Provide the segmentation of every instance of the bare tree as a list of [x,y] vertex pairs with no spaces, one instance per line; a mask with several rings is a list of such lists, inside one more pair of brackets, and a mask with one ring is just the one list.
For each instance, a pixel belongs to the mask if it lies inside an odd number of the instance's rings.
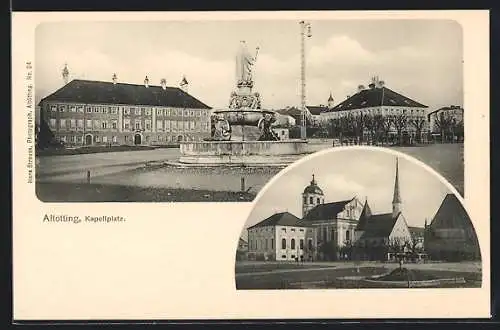
[[463,137],[464,128],[463,123],[463,118],[460,120],[453,116],[452,116],[450,120],[450,130],[452,134],[452,141],[454,141],[455,136],[459,137]]
[[407,127],[408,120],[407,115],[403,113],[399,113],[393,117],[393,123],[395,128],[397,132],[399,143],[401,145],[403,141],[403,132]]
[[452,117],[444,111],[440,111],[442,112],[438,112],[434,113],[434,117],[435,121],[434,122],[436,127],[440,132],[441,138],[441,142],[444,143],[445,137],[445,132],[449,131],[450,127],[452,123]]
[[422,132],[427,120],[423,117],[418,116],[410,120],[410,124],[415,128],[416,138],[418,143],[420,143],[422,142],[421,137]]
[[367,130],[369,134],[369,140],[371,140],[372,144],[375,142],[376,127],[375,125],[374,116],[372,115],[366,115],[364,122],[364,125]]
[[357,141],[363,142],[363,134],[365,126],[366,115],[362,113],[360,113],[360,114],[354,117],[353,126],[354,130],[354,134],[357,139]]
[[382,120],[381,125],[383,138],[385,141],[387,145],[389,142],[388,137],[389,139],[389,133],[391,129],[393,120],[391,120],[393,119],[389,116],[385,117],[382,117]]
[[[380,142],[380,138],[384,133],[384,124],[385,118],[380,114],[376,114],[372,116],[373,130],[375,136],[374,138],[376,143]],[[390,129],[390,125],[387,130],[387,133]]]

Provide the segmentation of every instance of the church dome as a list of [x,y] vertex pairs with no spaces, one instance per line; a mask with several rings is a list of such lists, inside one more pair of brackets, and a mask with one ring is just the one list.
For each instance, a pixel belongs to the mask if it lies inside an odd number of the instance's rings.
[[310,185],[305,188],[303,193],[306,194],[316,194],[323,195],[323,192],[319,186],[318,186],[313,174],[310,184]]

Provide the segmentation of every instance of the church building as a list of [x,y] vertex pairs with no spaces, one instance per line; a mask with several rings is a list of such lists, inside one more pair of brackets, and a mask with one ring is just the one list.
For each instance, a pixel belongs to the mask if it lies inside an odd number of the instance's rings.
[[471,260],[480,260],[481,257],[478,239],[472,223],[467,213],[462,204],[455,195],[450,193],[446,196],[432,220],[430,224],[426,226],[424,234],[424,243],[425,249],[431,259],[438,260],[452,261]]
[[319,260],[359,259],[368,260],[387,260],[395,257],[393,249],[404,252],[404,246],[411,246],[413,237],[403,214],[403,204],[400,193],[398,161],[396,159],[396,168],[391,213],[373,214],[367,200],[361,201],[356,195],[349,199],[325,203],[325,195],[313,174],[309,185],[305,187],[301,195],[302,209],[302,219],[288,212],[276,213],[257,224],[248,228],[249,252],[255,258],[260,254],[262,260]]

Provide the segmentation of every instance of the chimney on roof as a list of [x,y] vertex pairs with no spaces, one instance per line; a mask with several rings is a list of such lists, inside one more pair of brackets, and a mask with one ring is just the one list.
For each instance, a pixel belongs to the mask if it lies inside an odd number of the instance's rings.
[[358,85],[358,92],[360,92],[364,90],[365,88],[365,86],[363,85]]
[[378,87],[382,88],[383,86],[384,88],[385,82],[382,80],[380,80],[378,83]]
[[179,85],[180,85],[181,89],[185,92],[189,91],[188,90],[188,86],[189,84],[185,76],[183,76],[183,77]]
[[117,77],[116,73],[113,73],[112,80],[113,84],[116,85],[117,81]]
[[147,89],[149,86],[149,80],[147,75],[144,80],[144,84]]
[[166,79],[164,78],[162,78],[160,82],[160,84],[163,90],[166,90]]
[[350,95],[348,95],[347,94],[346,99],[349,99],[350,97]]
[[379,82],[378,76],[373,76],[371,79],[371,81],[369,85],[368,85],[370,89],[373,89],[377,87],[378,85],[378,80]]

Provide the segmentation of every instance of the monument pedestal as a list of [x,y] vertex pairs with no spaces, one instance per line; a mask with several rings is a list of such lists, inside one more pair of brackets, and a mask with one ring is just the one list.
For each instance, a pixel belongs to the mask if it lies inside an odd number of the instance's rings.
[[307,149],[307,141],[301,140],[288,140],[284,141],[213,141],[191,142],[180,142],[180,149],[181,155],[179,162],[183,164],[204,165],[245,165],[249,166],[266,165],[287,165],[299,159],[309,153]]

